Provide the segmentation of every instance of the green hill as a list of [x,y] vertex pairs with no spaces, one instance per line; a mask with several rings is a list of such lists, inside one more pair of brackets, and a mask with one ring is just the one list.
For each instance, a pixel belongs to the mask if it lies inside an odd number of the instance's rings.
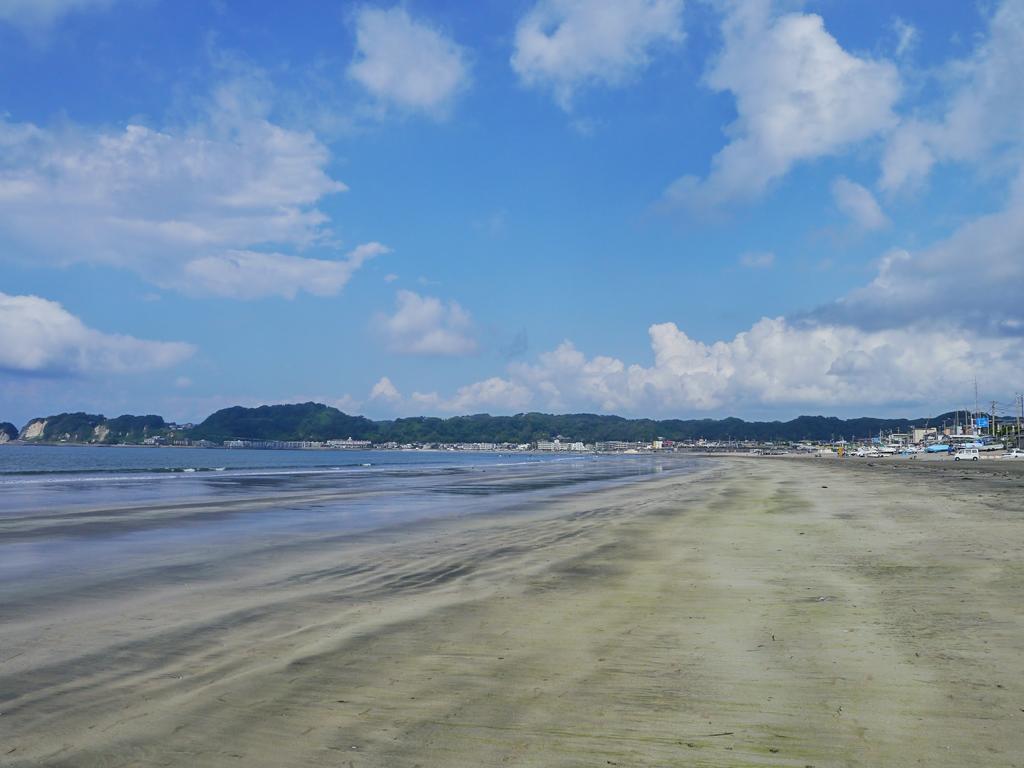
[[[348,415],[333,407],[314,403],[247,408],[238,406],[217,411],[189,432],[189,437],[219,442],[226,439],[301,440],[353,439],[405,443],[497,442],[529,442],[561,435],[588,442],[611,440],[638,441],[659,437],[678,440],[704,438],[714,440],[743,439],[764,440],[825,440],[876,435],[881,431],[904,431],[912,425],[923,425],[927,420],[861,418],[845,420],[821,416],[802,416],[789,421],[749,422],[737,418],[680,420],[629,419],[610,415],[525,413],[512,416],[493,416],[482,414],[446,418],[414,417],[381,422]],[[931,422],[941,424],[942,415]]]
[[124,415],[109,420],[101,414],[90,414],[82,412],[56,414],[31,420],[22,433],[26,432],[29,425],[43,423],[41,431],[29,440],[44,442],[94,443],[101,444],[141,443],[146,437],[167,433],[167,425],[162,417],[155,415],[136,416]]
[[310,402],[301,404],[277,405],[248,408],[237,406],[219,410],[189,431],[189,437],[220,442],[227,439],[238,438],[268,440],[322,440],[339,438],[374,439],[377,435],[377,427],[374,422],[360,416],[349,416],[335,408]]
[[[629,441],[648,441],[659,437],[676,440],[694,439],[779,441],[863,438],[891,431],[905,431],[915,425],[953,423],[953,413],[927,419],[840,418],[820,416],[803,416],[787,421],[747,421],[737,418],[715,419],[629,419],[614,415],[521,413],[512,416],[470,415],[445,418],[413,417],[382,421],[349,415],[331,406],[310,402],[297,404],[263,406],[252,408],[237,406],[219,410],[182,435],[195,440],[203,439],[218,443],[230,439],[285,440],[310,440],[351,439],[404,443],[501,442],[527,443],[560,435],[586,442],[614,440]],[[109,419],[101,415],[78,412],[60,414],[32,420],[34,439],[43,442],[70,442],[104,444],[137,444],[152,436],[171,436],[171,430],[162,417],[155,415],[124,415]],[[19,434],[12,424],[0,425],[9,435]]]

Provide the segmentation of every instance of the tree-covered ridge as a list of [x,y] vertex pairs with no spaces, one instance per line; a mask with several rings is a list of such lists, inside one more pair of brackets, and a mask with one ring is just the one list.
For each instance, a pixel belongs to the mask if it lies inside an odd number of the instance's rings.
[[[381,422],[348,415],[332,407],[314,403],[246,408],[238,406],[217,411],[189,432],[189,437],[220,441],[232,438],[274,440],[320,440],[353,438],[381,443],[530,442],[562,435],[587,442],[613,440],[648,441],[658,437],[670,439],[826,440],[843,437],[876,435],[879,431],[906,430],[912,425],[923,425],[927,420],[859,418],[846,420],[821,416],[802,416],[787,422],[748,422],[737,418],[682,420],[629,419],[610,415],[528,413],[511,416],[470,415],[446,418],[414,417]],[[942,416],[932,422],[941,423]]]
[[218,410],[190,430],[174,432],[162,417],[154,415],[139,416],[125,415],[110,419],[98,414],[64,413],[34,420],[20,432],[24,438],[33,424],[32,439],[45,442],[69,442],[111,444],[137,443],[155,437],[207,440],[218,444],[229,439],[324,441],[334,439],[370,440],[376,443],[453,443],[462,442],[529,443],[559,435],[589,443],[603,441],[649,441],[659,437],[674,440],[754,440],[761,441],[826,440],[855,437],[862,438],[888,431],[905,431],[912,426],[941,425],[944,420],[952,423],[952,413],[929,419],[834,418],[821,416],[801,416],[790,421],[750,422],[736,418],[679,420],[629,419],[613,415],[524,413],[511,416],[471,415],[445,418],[413,417],[382,421],[349,415],[331,406],[311,402],[250,408],[238,406]]
[[11,422],[0,422],[0,441],[7,441],[17,439],[19,431]]
[[237,406],[219,410],[189,431],[189,437],[193,439],[204,439],[218,442],[233,438],[269,440],[319,440],[352,438],[357,439],[369,439],[376,434],[376,423],[360,416],[350,416],[331,406],[309,402],[301,404],[262,406],[251,408]]
[[[28,439],[51,442],[93,443],[106,444],[141,443],[145,438],[163,434],[168,431],[167,425],[163,418],[157,415],[146,415],[142,416],[124,415],[109,420],[101,414],[90,414],[82,412],[73,413],[62,413],[32,420],[22,431],[22,435],[33,435]],[[29,433],[29,425],[43,423],[41,431],[37,434]]]
[[104,442],[142,442],[145,438],[164,434],[168,429],[166,422],[161,416],[150,414],[141,416],[127,415],[122,415],[115,418],[106,420],[103,425],[109,432]]

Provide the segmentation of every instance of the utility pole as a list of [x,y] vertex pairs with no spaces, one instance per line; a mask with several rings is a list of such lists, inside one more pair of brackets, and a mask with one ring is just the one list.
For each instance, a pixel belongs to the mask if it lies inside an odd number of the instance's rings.
[[1017,416],[1017,430],[1016,428],[1018,448],[1021,441],[1021,422],[1024,417],[1024,394],[1018,392],[1019,410]]
[[995,436],[996,434],[996,416],[995,412],[996,402],[991,400],[991,410],[990,417],[991,415],[990,428],[990,435]]
[[975,425],[975,420],[979,411],[978,386],[977,382],[977,378],[975,376],[974,381],[975,405],[974,410],[972,414],[971,424],[973,433],[977,433],[977,428]]

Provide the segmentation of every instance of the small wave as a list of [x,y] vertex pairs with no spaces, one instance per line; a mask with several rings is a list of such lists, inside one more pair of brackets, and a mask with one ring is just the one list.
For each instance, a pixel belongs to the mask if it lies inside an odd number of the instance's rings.
[[152,467],[91,467],[39,469],[22,468],[18,469],[0,469],[0,478],[9,477],[96,475],[147,475],[172,473],[219,472],[229,471],[277,473],[341,471],[358,467],[363,468],[374,466],[369,463],[355,463],[340,465],[275,466],[267,465],[228,467],[196,467],[174,466]]
[[[53,483],[144,482],[191,477],[198,478],[206,474],[215,473],[222,477],[241,478],[250,478],[284,476],[347,474],[356,471],[387,471],[389,467],[375,467],[360,462],[341,466],[289,467],[172,467],[150,468],[112,468],[92,469],[0,471],[0,486],[40,485]],[[400,472],[409,470],[391,467]]]

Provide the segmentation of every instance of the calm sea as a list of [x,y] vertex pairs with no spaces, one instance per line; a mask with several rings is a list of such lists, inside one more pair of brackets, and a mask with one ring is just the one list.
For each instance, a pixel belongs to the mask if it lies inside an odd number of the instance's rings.
[[286,546],[327,537],[343,537],[444,517],[497,513],[537,507],[538,502],[570,492],[629,482],[660,472],[693,471],[697,460],[656,455],[614,456],[418,451],[239,450],[174,448],[27,446],[0,446],[0,595],[58,579],[90,580],[157,564],[167,566],[217,557],[219,552]]

